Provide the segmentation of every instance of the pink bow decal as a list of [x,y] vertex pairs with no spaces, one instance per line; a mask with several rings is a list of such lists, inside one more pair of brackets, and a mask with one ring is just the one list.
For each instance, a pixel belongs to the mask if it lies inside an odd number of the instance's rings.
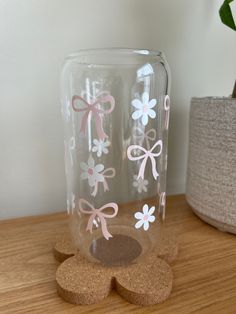
[[[137,179],[141,178],[144,179],[144,174],[148,158],[150,158],[152,166],[152,173],[155,180],[156,180],[159,175],[156,169],[156,164],[155,157],[157,157],[161,154],[162,150],[162,141],[160,140],[158,140],[153,146],[150,150],[146,150],[146,149],[138,145],[132,145],[128,147],[127,151],[127,155],[129,159],[129,160],[134,161],[143,159],[143,160],[140,167]],[[134,151],[139,150],[145,153],[139,156],[133,156],[132,153],[133,149]],[[155,148],[159,146],[160,147],[159,151],[156,153],[152,152],[156,149]]]
[[[106,178],[113,178],[115,175],[115,169],[113,168],[109,168],[105,169],[102,173],[101,171],[102,176],[103,174],[104,180],[103,182],[100,183],[103,183],[104,192],[109,191],[109,188]],[[97,193],[98,187],[99,182],[97,180],[95,184],[94,191],[90,194],[95,197]]]
[[[114,109],[115,105],[115,101],[113,97],[109,94],[105,94],[98,97],[97,98],[95,102],[90,104],[81,97],[75,94],[72,98],[72,107],[74,111],[79,112],[84,112],[82,119],[81,127],[80,132],[86,133],[85,132],[85,131],[88,120],[89,113],[94,116],[95,123],[98,136],[102,141],[104,139],[109,136],[107,136],[103,129],[102,122],[101,114],[107,114],[111,113]],[[77,108],[75,104],[76,101],[81,101],[84,103],[85,107],[81,108]],[[104,103],[109,103],[111,108],[107,109],[99,109],[101,103],[102,104],[106,104]]]
[[156,138],[156,131],[155,129],[151,129],[149,130],[145,133],[141,128],[137,127],[135,127],[133,131],[134,131],[134,135],[133,135],[136,140],[142,143],[145,139],[147,149],[150,149],[150,145],[149,141],[154,141]]
[[[112,218],[116,216],[118,212],[118,205],[115,203],[108,203],[97,209],[92,206],[89,202],[84,199],[79,199],[79,209],[82,213],[90,215],[86,229],[86,231],[90,231],[91,234],[92,232],[93,226],[93,222],[96,217],[99,218],[103,235],[107,240],[112,237],[107,228],[107,223],[105,218]],[[113,214],[109,214],[103,213],[103,210],[107,208],[111,208],[115,209]],[[86,206],[85,208],[82,206]]]
[[165,117],[165,129],[168,129],[169,125],[169,121],[170,109],[170,99],[168,95],[166,95],[164,101]]

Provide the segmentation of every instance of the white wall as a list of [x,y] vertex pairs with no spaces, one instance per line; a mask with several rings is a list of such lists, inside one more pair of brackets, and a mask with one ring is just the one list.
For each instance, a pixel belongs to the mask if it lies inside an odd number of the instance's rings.
[[185,189],[185,177],[187,154],[187,143],[188,113],[191,96],[218,95],[229,95],[236,75],[236,33],[222,25],[217,14],[221,0],[148,0],[144,1],[140,0],[23,0],[0,0],[0,179],[0,218],[48,213],[65,209],[65,185],[63,145],[59,98],[59,75],[62,61],[69,52],[82,48],[118,46],[149,48],[165,51],[172,71],[172,88],[171,92],[172,104],[169,149],[168,193],[182,193]]

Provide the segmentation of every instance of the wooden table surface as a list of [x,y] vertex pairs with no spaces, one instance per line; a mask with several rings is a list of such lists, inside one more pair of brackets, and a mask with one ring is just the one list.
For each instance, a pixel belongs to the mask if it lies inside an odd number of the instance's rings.
[[55,280],[55,274],[58,264],[53,258],[52,249],[55,237],[67,229],[66,214],[55,214],[37,217],[28,217],[0,222],[0,313],[101,313],[118,314],[129,313],[163,313],[167,314],[188,313],[236,313],[236,237],[219,231],[203,222],[194,215],[187,204],[183,195],[168,197],[166,228],[172,230],[177,236],[180,248],[178,260],[172,265],[174,274],[174,284],[172,293],[169,299],[161,304],[144,308],[127,303],[118,295],[114,292],[107,298],[97,305],[83,306],[76,306],[66,303],[57,296]]

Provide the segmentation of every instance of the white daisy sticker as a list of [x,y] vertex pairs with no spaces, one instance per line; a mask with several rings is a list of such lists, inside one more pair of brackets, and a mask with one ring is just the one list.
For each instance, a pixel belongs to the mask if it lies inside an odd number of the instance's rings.
[[148,180],[142,179],[140,176],[139,180],[137,175],[134,175],[133,178],[134,179],[133,183],[133,187],[136,187],[138,191],[138,193],[147,192],[147,190]]
[[100,164],[95,165],[94,159],[90,155],[87,165],[85,162],[81,162],[80,165],[80,166],[84,172],[81,173],[81,179],[88,179],[89,186],[93,187],[95,186],[97,182],[104,182],[104,177],[101,173],[104,169],[104,165]]
[[94,139],[93,142],[94,146],[92,148],[92,152],[96,152],[97,153],[97,157],[101,157],[102,154],[105,153],[103,154],[108,154],[108,149],[106,148],[110,146],[110,142],[107,140],[100,140]]
[[137,110],[134,111],[132,115],[132,118],[135,120],[141,118],[142,123],[145,127],[148,123],[149,116],[152,119],[156,117],[156,112],[151,108],[154,108],[158,100],[154,99],[149,100],[149,93],[145,92],[142,95],[142,101],[138,99],[137,98],[132,101],[132,106],[136,108]]
[[143,228],[146,232],[149,228],[149,223],[151,223],[155,221],[155,216],[151,214],[153,214],[155,210],[155,206],[153,206],[149,209],[148,205],[146,203],[143,207],[143,212],[136,212],[134,215],[135,218],[139,220],[138,221],[135,225],[135,228],[138,229],[142,227],[143,225]]

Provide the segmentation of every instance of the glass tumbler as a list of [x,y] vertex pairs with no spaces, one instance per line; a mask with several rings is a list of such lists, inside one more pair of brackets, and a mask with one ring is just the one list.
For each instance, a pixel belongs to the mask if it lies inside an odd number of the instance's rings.
[[169,68],[163,53],[145,50],[125,49],[96,49],[94,50],[82,50],[69,56],[66,60],[62,72],[61,84],[62,94],[62,107],[65,135],[65,156],[67,187],[67,209],[70,216],[70,229],[75,246],[88,260],[110,266],[118,265],[120,266],[137,262],[157,245],[160,240],[165,212],[167,157],[167,142],[170,104],[169,99]]

